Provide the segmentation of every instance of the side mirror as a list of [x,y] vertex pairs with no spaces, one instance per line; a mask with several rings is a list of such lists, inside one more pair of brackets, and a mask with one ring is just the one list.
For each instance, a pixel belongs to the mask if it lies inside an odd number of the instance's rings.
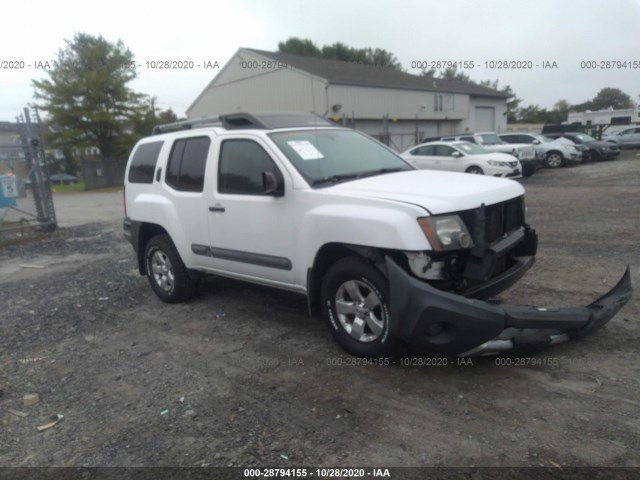
[[456,151],[455,151],[450,155],[455,158],[459,158],[463,155],[460,152]]
[[532,141],[532,144],[537,145],[541,144],[540,140],[535,139],[535,140]]
[[284,182],[280,179],[278,179],[274,173],[267,171],[262,172],[263,192],[268,195],[271,195],[277,197],[284,195]]

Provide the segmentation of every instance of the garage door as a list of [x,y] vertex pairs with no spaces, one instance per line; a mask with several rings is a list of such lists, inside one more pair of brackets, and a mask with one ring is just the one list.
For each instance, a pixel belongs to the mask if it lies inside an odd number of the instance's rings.
[[494,107],[475,107],[475,130],[478,132],[495,131],[495,111]]

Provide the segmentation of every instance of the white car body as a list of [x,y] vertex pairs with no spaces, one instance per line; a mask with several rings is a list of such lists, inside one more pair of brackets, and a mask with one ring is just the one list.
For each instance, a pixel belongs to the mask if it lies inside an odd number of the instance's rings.
[[467,142],[444,142],[430,142],[412,147],[401,154],[404,159],[419,169],[440,170],[463,173],[467,172],[480,173],[477,168],[485,175],[489,176],[507,178],[522,178],[522,172],[521,165],[517,158],[509,154],[489,151],[478,145]]
[[[127,186],[126,210],[132,214],[132,219],[162,225],[171,237],[187,268],[200,269],[212,273],[303,292],[306,290],[307,272],[320,248],[329,241],[410,251],[431,250],[431,246],[417,224],[416,217],[477,208],[481,203],[492,204],[523,195],[525,190],[516,182],[439,172],[411,171],[394,173],[351,181],[320,189],[311,187],[280,151],[273,148],[265,132],[258,130],[237,132],[210,129],[153,136],[141,141],[136,148],[147,142],[166,141],[157,167],[166,172],[170,148],[174,139],[207,136],[212,140],[208,164],[213,169],[223,140],[250,138],[267,150],[283,174],[286,194],[282,197],[218,194],[215,174],[206,174],[203,193],[177,192],[164,182],[134,185]],[[193,244],[210,246],[219,249],[252,252],[266,257],[289,258],[293,266],[290,270],[272,268],[223,258],[204,256],[193,251]],[[223,205],[226,213],[210,213],[208,206]],[[518,161],[505,154],[513,163]]]
[[[474,175],[418,170],[392,150],[359,131],[335,127],[327,120],[308,113],[239,113],[173,123],[154,128],[152,135],[139,141],[131,153],[125,175],[125,204],[124,235],[136,252],[139,273],[146,276],[154,292],[166,303],[181,303],[197,293],[198,278],[210,273],[306,294],[310,312],[320,308],[333,338],[349,353],[368,358],[382,358],[394,354],[403,342],[453,355],[479,355],[511,349],[524,340],[558,343],[569,339],[565,324],[556,322],[556,312],[543,313],[530,307],[500,307],[480,301],[511,287],[534,263],[538,236],[526,222],[523,187],[516,182]],[[579,314],[579,328],[594,316],[598,323],[607,322],[630,296],[629,273],[611,293],[613,308],[570,310],[564,316]],[[511,156],[492,153],[490,162],[511,162],[511,174],[519,174],[519,162]]]

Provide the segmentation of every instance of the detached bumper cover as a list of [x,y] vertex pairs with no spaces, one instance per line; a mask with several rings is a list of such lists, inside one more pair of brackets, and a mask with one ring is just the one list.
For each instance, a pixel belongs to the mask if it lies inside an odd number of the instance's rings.
[[492,304],[439,290],[409,275],[390,258],[385,257],[390,286],[391,333],[410,344],[449,355],[469,356],[498,353],[519,346],[544,346],[587,335],[594,332],[608,322],[630,300],[632,292],[629,267],[615,288],[589,306],[555,309],[548,309],[529,306],[503,305]]

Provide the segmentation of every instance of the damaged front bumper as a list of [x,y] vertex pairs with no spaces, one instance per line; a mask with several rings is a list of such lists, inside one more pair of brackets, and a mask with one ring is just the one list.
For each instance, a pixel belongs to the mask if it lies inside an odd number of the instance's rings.
[[488,303],[439,290],[411,276],[389,257],[385,257],[390,288],[391,333],[409,344],[450,355],[469,356],[495,354],[518,347],[539,347],[563,342],[576,337],[581,337],[594,332],[608,322],[629,301],[632,292],[629,267],[615,287],[601,298],[586,307],[558,308],[545,308]]

